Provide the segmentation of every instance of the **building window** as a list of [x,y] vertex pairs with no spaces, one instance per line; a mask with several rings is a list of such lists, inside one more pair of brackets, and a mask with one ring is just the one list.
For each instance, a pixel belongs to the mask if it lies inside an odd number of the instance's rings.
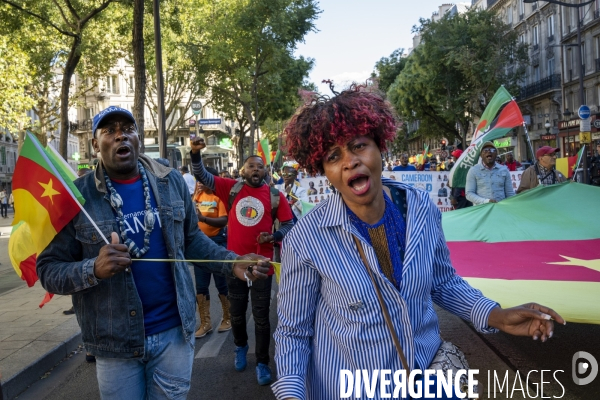
[[513,11],[512,6],[508,6],[507,9],[507,22],[508,24],[512,24],[513,22]]
[[[534,46],[538,46],[539,44],[539,25],[535,25],[532,29],[532,42]],[[536,47],[533,48],[536,49]]]
[[539,66],[537,66],[533,68],[534,82],[538,82],[540,79],[540,70]]
[[128,92],[129,94],[133,94],[135,91],[135,78],[134,76],[130,76],[128,82]]
[[113,75],[114,76],[108,76],[106,79],[106,88],[105,90],[107,93],[118,94],[118,77]]
[[519,43],[521,44],[525,44],[525,36],[524,34],[520,34],[519,37]]
[[524,15],[525,8],[524,5],[523,0],[519,0],[519,13],[520,15]]
[[552,75],[554,74],[555,66],[555,62],[554,58],[550,58],[549,60],[548,58],[548,76]]
[[548,35],[549,37],[553,37],[555,32],[554,27],[554,15],[550,15],[547,19],[547,25]]

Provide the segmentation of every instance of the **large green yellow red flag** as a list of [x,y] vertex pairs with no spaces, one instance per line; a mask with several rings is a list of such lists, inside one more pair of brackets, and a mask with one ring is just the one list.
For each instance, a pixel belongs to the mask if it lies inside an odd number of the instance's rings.
[[35,269],[35,261],[38,254],[46,247],[58,232],[77,215],[83,202],[83,198],[70,179],[74,174],[70,174],[53,155],[44,149],[34,136],[28,133],[22,147],[15,169],[13,180],[13,192],[15,207],[14,227],[9,240],[9,256],[17,274],[27,282],[28,286],[33,286],[38,279]]
[[271,159],[270,152],[269,143],[268,139],[261,139],[257,144],[257,154],[262,158],[265,165],[266,166],[270,165]]
[[[477,137],[474,137],[471,143],[461,155],[450,172],[449,181],[449,186],[455,188],[464,188],[466,185],[466,178],[469,169],[478,162],[481,149],[484,143],[504,136],[515,127],[524,124],[524,119],[516,101],[512,100],[507,103],[501,104],[502,109],[492,122],[486,125],[486,130]],[[488,107],[498,104],[492,102]],[[503,93],[506,90],[502,87]],[[483,127],[482,122],[479,127]]]
[[541,186],[495,204],[491,203],[450,212],[443,213],[443,227],[453,264],[459,274],[488,297],[498,302],[504,307],[510,307],[529,302],[536,302],[551,307],[568,321],[573,322],[600,324],[600,230],[595,219],[590,218],[589,210],[595,210],[600,202],[600,188],[582,184],[569,182],[545,187]]

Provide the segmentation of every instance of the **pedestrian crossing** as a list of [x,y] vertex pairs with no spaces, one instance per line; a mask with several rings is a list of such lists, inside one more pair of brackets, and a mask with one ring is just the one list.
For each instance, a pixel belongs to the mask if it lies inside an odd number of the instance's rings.
[[[197,352],[195,358],[196,359],[213,358],[218,356],[225,342],[229,340],[233,341],[232,330],[226,332],[220,333],[217,332],[221,319],[221,315],[220,307],[213,309],[212,304],[211,305],[211,316],[213,316],[212,321],[213,331],[204,338],[196,339],[196,348]],[[248,354],[255,354],[255,325],[251,310],[251,302],[249,302],[248,311],[249,315],[247,321],[247,325],[248,343],[249,347]],[[210,290],[211,299],[218,299],[218,294],[213,284],[211,285]],[[271,307],[273,304],[273,300],[276,294],[275,290],[271,290]]]

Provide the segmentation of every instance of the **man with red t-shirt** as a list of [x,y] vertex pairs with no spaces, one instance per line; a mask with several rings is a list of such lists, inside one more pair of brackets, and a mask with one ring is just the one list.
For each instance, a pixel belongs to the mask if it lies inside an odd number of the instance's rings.
[[521,167],[521,163],[515,160],[512,153],[507,153],[506,156],[505,164],[504,164],[508,169],[510,171],[517,171],[517,168]]
[[[245,182],[235,197],[228,212],[228,239],[227,248],[239,254],[254,253],[273,259],[273,242],[281,242],[286,233],[293,227],[293,216],[285,196],[278,192],[279,202],[275,216],[280,223],[279,229],[273,233],[272,197],[271,188],[263,181],[267,171],[261,157],[253,155],[244,160],[243,177]],[[269,347],[271,336],[269,314],[273,269],[268,279],[254,282],[250,288],[241,280],[228,279],[231,321],[234,340],[236,347],[235,368],[239,371],[245,370],[247,364],[248,338],[246,330],[246,313],[249,293],[252,300],[252,311],[255,324],[257,366],[256,370],[258,383],[263,386],[272,383],[271,372],[269,365]],[[231,193],[238,180],[214,176],[207,172],[202,163],[200,151],[205,147],[204,139],[198,138],[191,143],[191,157],[193,173],[196,179],[211,190],[229,207]],[[252,249],[245,253],[243,249]]]

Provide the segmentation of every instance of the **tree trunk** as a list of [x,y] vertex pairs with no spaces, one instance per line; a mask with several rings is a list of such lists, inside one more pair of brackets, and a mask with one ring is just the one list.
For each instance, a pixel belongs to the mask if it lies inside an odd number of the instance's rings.
[[243,109],[245,113],[250,126],[250,146],[248,155],[253,154],[254,154],[254,150],[256,134],[256,126],[255,121],[252,114],[251,105],[247,104],[242,104]]
[[134,0],[133,29],[132,39],[135,83],[134,92],[134,98],[133,115],[137,123],[141,146],[141,153],[145,151],[144,139],[145,135],[144,130],[144,126],[145,122],[144,117],[146,89],[146,70],[144,50],[143,28],[144,18],[144,0]]
[[80,60],[81,56],[79,49],[81,42],[80,36],[75,36],[73,40],[68,58],[64,68],[63,75],[60,99],[60,130],[59,153],[66,160],[68,159],[67,142],[68,144],[69,126],[69,118],[68,114],[69,106],[69,92],[71,80],[77,66]]

